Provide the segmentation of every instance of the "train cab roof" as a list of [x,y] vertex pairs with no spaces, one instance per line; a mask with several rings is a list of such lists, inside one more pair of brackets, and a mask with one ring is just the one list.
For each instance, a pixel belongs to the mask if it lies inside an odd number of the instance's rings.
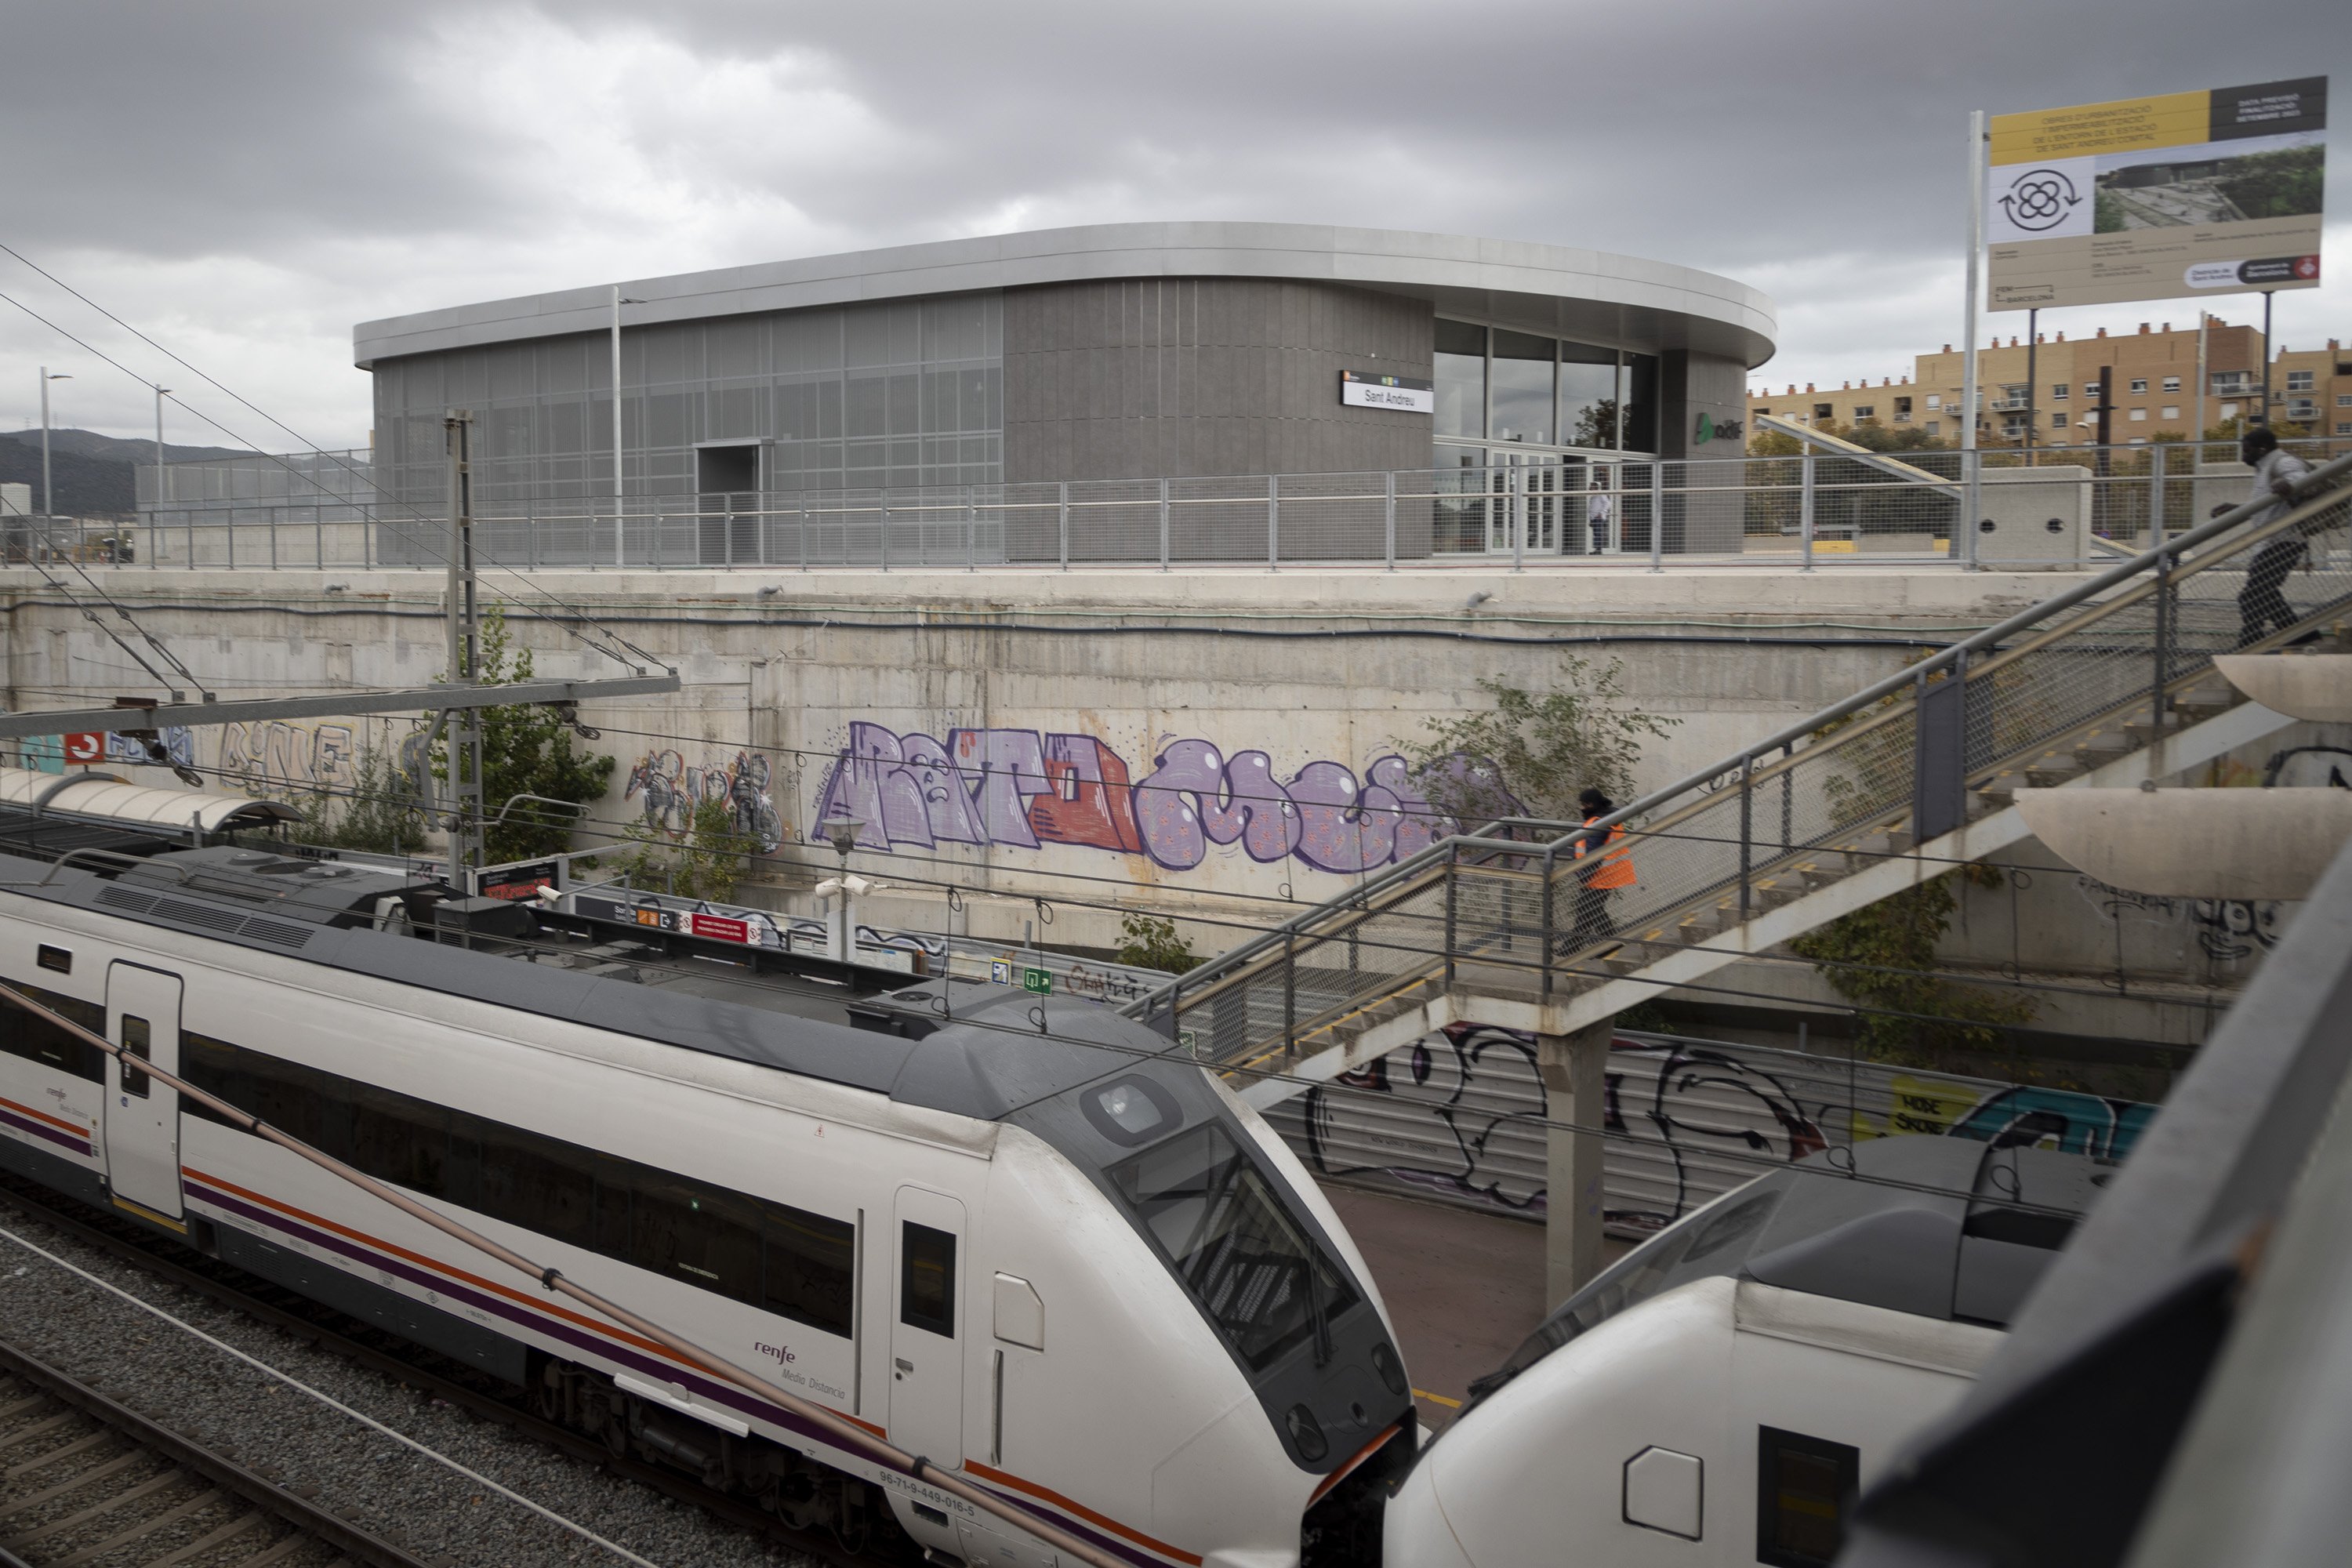
[[1560,1305],[1497,1372],[1473,1384],[1474,1404],[1580,1333],[1665,1291],[1704,1278],[1727,1275],[1789,1290],[1949,1321],[2004,1329],[2113,1174],[2116,1162],[2003,1141],[1908,1134],[1822,1152],[1747,1184],[1649,1239]]

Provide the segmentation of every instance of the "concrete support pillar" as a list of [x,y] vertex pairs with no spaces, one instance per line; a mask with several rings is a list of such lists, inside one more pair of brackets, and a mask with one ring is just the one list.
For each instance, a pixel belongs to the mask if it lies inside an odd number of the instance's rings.
[[1603,1216],[1603,1139],[1598,1134],[1605,1117],[1605,1068],[1614,1025],[1611,1019],[1587,1027],[1570,1036],[1538,1036],[1538,1068],[1547,1091],[1548,1148],[1548,1209],[1546,1251],[1546,1308],[1554,1309],[1599,1273]]

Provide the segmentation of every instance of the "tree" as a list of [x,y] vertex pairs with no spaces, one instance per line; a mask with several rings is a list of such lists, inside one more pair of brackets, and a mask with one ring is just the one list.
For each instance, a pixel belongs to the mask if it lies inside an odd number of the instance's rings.
[[1119,963],[1181,975],[1202,962],[1178,932],[1172,921],[1144,915],[1129,914],[1122,917],[1121,931],[1127,940],[1116,953]]
[[1878,1060],[1927,1068],[1947,1068],[1949,1052],[2000,1050],[2006,1042],[2000,1026],[2027,1023],[2037,1012],[2032,997],[1959,984],[1936,973],[1936,947],[1958,906],[1952,886],[1962,875],[1981,885],[1999,885],[2000,871],[1973,865],[1906,889],[1790,941],[1790,949],[1810,961],[1837,992],[1868,1010],[1860,1015],[1857,1045]]
[[1538,696],[1500,677],[1481,677],[1476,687],[1494,701],[1491,710],[1430,721],[1419,741],[1394,741],[1424,797],[1468,831],[1504,816],[1530,816],[1554,821],[1581,820],[1577,795],[1588,786],[1622,802],[1629,796],[1645,737],[1663,737],[1680,721],[1622,708],[1622,660],[1597,668],[1589,659],[1567,655],[1556,687]]
[[[486,829],[486,852],[490,864],[532,859],[567,850],[577,816],[541,804],[519,801],[502,823],[496,820],[510,800],[527,795],[584,806],[604,797],[615,761],[574,749],[570,723],[555,710],[542,704],[490,707],[478,711],[482,738],[483,807],[491,824]],[[492,607],[484,617],[478,679],[483,685],[500,685],[532,679],[535,668],[530,649],[514,647],[501,607]],[[448,777],[446,744],[433,764],[436,777]]]
[[616,864],[633,886],[718,903],[731,896],[759,846],[756,840],[740,830],[728,802],[711,799],[697,805],[685,837],[674,842],[656,825],[643,821],[632,823],[626,832],[627,847],[615,854]]
[[414,855],[425,848],[425,830],[422,812],[404,777],[383,751],[369,746],[355,758],[352,784],[347,794],[320,789],[300,804],[305,812],[305,821],[289,829],[296,842],[387,855]]

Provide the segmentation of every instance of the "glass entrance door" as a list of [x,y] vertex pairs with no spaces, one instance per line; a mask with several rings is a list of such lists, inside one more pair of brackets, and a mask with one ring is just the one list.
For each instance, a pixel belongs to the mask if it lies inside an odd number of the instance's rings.
[[1488,483],[1491,494],[1486,519],[1486,551],[1496,554],[1554,555],[1562,552],[1565,520],[1571,501],[1567,482],[1570,472],[1558,458],[1538,453],[1500,450],[1489,452]]

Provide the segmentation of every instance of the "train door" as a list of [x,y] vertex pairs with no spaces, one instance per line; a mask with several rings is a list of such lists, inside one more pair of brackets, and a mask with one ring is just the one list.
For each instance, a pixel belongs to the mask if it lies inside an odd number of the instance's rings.
[[[108,1057],[103,1125],[109,1185],[117,1203],[176,1224],[184,1215],[179,1159],[179,1108],[176,1091],[122,1058]],[[107,972],[108,1036],[129,1055],[176,1074],[180,1068],[181,980],[173,974],[116,961]]]
[[918,1188],[902,1186],[897,1194],[897,1310],[892,1322],[889,1433],[892,1443],[950,1469],[962,1461],[962,1363],[960,1337],[967,1326],[960,1321],[960,1270],[963,1266],[964,1210],[957,1200]]

